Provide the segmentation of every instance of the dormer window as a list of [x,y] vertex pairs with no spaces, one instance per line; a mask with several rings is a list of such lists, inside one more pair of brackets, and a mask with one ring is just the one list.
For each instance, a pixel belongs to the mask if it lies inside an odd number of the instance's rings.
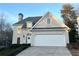
[[50,24],[50,18],[47,19],[47,24]]

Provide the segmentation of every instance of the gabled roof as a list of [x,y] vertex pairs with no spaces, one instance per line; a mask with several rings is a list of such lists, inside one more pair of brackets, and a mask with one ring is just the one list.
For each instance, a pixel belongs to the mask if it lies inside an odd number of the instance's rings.
[[[60,22],[54,15],[51,14],[51,12],[47,12],[44,16],[42,16],[42,18],[32,28],[37,28],[37,29],[40,29],[40,26],[43,29],[42,27],[44,27],[45,28],[46,27],[48,29],[48,28],[54,28],[54,29],[57,29],[58,28],[58,29],[61,28],[61,29],[67,28],[69,30],[69,27],[68,27],[63,22]],[[54,21],[52,22],[52,25],[49,26],[47,26],[46,22],[45,24],[42,22],[44,20],[45,17],[50,16],[51,20]],[[41,24],[44,24],[44,25],[41,25]],[[46,24],[46,25],[45,25]]]
[[[22,28],[26,28],[26,23],[27,21],[31,21],[32,23],[33,24],[31,29],[35,28],[35,27],[39,25],[36,25],[40,23],[39,22],[43,20],[43,18],[48,16],[49,14],[50,16],[54,22],[53,21],[53,25],[54,25],[56,26],[51,26],[51,29],[53,27],[57,28],[55,27],[59,28],[63,27],[61,28],[65,28],[69,29],[69,27],[68,27],[63,23],[59,22],[56,17],[51,14],[51,12],[47,12],[44,16],[41,16],[29,17],[26,18],[21,21],[20,21],[12,25],[14,26],[18,26],[16,25],[22,24]],[[47,28],[48,28],[48,27],[47,26]]]
[[20,21],[18,22],[13,24],[13,26],[19,25],[20,24],[24,24],[28,21],[31,21],[33,24],[34,26],[35,24],[38,20],[42,18],[42,16],[36,16],[34,17],[28,17],[24,19],[22,20],[24,21]]

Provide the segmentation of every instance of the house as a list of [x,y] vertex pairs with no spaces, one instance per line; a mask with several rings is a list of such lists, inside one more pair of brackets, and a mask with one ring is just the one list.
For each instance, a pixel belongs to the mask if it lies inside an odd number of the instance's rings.
[[13,37],[12,44],[30,44],[32,46],[67,46],[65,45],[69,44],[69,37],[68,33],[69,29],[65,24],[61,22],[53,15],[49,12],[48,12],[43,16],[38,16],[32,17],[28,17],[24,19],[23,20],[23,15],[21,14],[19,14],[19,19],[20,21],[14,24],[13,25]]
[[77,28],[78,34],[79,36],[79,15],[77,18],[77,22],[78,24],[76,28]]

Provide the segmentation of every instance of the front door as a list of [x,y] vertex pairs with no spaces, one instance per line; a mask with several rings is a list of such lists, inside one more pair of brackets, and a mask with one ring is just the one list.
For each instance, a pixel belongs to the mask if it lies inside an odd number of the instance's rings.
[[27,43],[27,36],[26,38],[26,45]]
[[20,44],[20,37],[18,37],[17,40],[17,44]]

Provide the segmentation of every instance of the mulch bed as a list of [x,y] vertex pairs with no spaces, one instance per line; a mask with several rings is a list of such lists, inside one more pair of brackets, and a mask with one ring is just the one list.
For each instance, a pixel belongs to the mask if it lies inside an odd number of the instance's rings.
[[79,41],[78,43],[74,43],[68,44],[68,48],[72,55],[73,56],[79,56]]

